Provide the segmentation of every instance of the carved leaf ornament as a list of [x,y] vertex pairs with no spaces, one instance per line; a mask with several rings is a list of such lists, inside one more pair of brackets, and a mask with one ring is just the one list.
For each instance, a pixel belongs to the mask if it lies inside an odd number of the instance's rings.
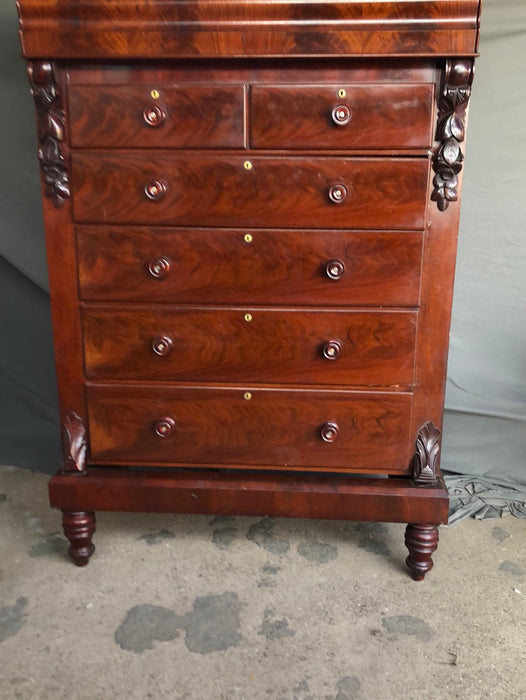
[[86,456],[87,448],[85,427],[81,418],[76,413],[72,412],[67,414],[62,424],[63,465],[63,471],[80,473],[84,472],[86,465]]
[[445,85],[439,103],[439,113],[436,137],[440,144],[433,159],[433,167],[435,174],[433,182],[434,188],[431,200],[436,201],[439,211],[445,211],[451,202],[458,200],[458,175],[462,169],[463,155],[460,144],[465,139],[465,114],[471,92],[471,84],[473,76],[473,66],[471,61],[460,61],[454,64],[448,61],[446,66],[445,77]]
[[61,103],[61,99],[54,80],[53,68],[50,62],[36,61],[28,65],[29,80],[31,85],[31,93],[35,101],[37,113],[39,148],[38,155],[45,184],[44,193],[47,198],[51,199],[55,208],[60,208],[70,196],[69,181],[61,145],[64,140],[64,123],[65,117]]
[[415,453],[413,463],[413,480],[418,484],[425,485],[436,482],[440,449],[440,432],[433,422],[427,422],[422,426],[418,432],[415,445]]

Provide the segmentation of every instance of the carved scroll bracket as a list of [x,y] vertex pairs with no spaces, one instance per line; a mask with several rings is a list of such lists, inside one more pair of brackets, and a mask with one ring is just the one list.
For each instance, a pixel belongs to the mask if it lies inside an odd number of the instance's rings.
[[63,458],[62,471],[66,473],[76,473],[80,474],[85,472],[86,464],[86,456],[87,448],[85,427],[81,418],[76,413],[72,412],[67,414],[62,424],[62,436]]
[[433,159],[433,168],[435,172],[432,200],[437,202],[438,209],[443,212],[448,208],[449,203],[458,199],[458,175],[462,169],[463,155],[460,145],[465,138],[465,124],[466,110],[470,96],[474,70],[473,60],[447,60],[444,75],[444,82],[438,105],[438,120],[436,138],[440,143]]
[[55,208],[60,208],[70,196],[69,180],[61,145],[64,140],[64,131],[65,116],[62,104],[62,100],[56,85],[52,63],[46,61],[36,61],[28,63],[28,73],[31,90],[36,105],[39,148],[38,154],[45,184],[45,197],[50,198]]
[[426,486],[435,483],[438,475],[438,471],[440,448],[440,432],[433,422],[427,422],[418,430],[415,446],[416,450],[413,460],[413,480],[416,485]]

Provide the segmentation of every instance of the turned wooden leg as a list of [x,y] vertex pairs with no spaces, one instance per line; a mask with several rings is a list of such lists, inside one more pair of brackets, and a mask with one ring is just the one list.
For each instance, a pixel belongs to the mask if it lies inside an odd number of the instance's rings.
[[406,528],[405,537],[405,544],[409,551],[406,561],[413,579],[417,581],[423,580],[426,574],[433,566],[433,562],[431,556],[437,548],[439,536],[437,526],[425,525],[408,524]]
[[88,564],[89,559],[95,548],[91,541],[92,536],[95,529],[95,513],[86,511],[76,512],[69,512],[63,511],[63,530],[70,543],[68,552],[71,558],[77,566],[84,566]]

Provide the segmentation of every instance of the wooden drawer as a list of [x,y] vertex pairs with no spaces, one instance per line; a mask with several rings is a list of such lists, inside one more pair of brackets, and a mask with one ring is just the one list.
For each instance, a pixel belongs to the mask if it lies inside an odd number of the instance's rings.
[[423,158],[296,158],[244,157],[224,154],[208,155],[154,153],[139,152],[74,152],[72,156],[73,206],[76,221],[80,223],[115,223],[230,226],[364,228],[423,228],[427,186],[428,160]]
[[77,227],[77,241],[80,293],[84,300],[119,301],[160,301],[176,303],[200,303],[237,304],[242,299],[244,303],[319,304],[337,306],[377,305],[388,306],[417,306],[419,299],[420,273],[423,237],[421,232],[375,232],[264,230],[201,230],[91,225]]
[[194,464],[217,466],[226,465],[231,468],[238,466],[300,468],[362,472],[407,473],[414,448],[410,444],[408,429],[412,396],[406,393],[325,391],[217,388],[114,387],[91,385],[87,387],[91,457],[94,463],[156,464],[170,466]]
[[250,92],[250,126],[251,147],[258,148],[376,149],[428,149],[432,143],[431,129],[433,110],[434,85],[394,85],[371,84],[367,85],[339,85],[253,86]]
[[70,86],[68,93],[71,139],[73,147],[135,148],[164,148],[171,147],[242,148],[244,144],[244,95],[242,86],[227,86],[129,85],[87,86]]
[[416,312],[271,310],[254,308],[223,309],[219,308],[194,309],[169,307],[101,308],[90,306],[83,309],[84,346],[87,378],[99,379],[159,380],[213,382],[271,382],[284,381],[288,383],[354,385],[400,385],[413,383]]

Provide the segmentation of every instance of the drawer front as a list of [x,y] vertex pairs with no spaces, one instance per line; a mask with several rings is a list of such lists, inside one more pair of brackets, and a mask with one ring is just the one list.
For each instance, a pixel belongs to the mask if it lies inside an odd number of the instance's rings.
[[370,85],[296,86],[255,86],[251,88],[250,97],[251,112],[250,121],[251,147],[262,148],[375,149],[428,149],[432,142],[431,127],[432,123],[434,86],[429,84],[419,85]]
[[69,113],[71,140],[73,147],[134,148],[201,147],[212,148],[242,148],[244,144],[244,95],[242,86],[196,86],[156,85],[152,87],[146,85],[128,86],[113,85],[109,86],[73,86],[69,88]]
[[241,389],[126,387],[117,388],[92,385],[87,388],[91,458],[96,463],[124,462],[134,464],[237,466],[302,468],[364,472],[407,473],[412,455],[408,431],[411,403],[411,394],[384,393],[330,392]]
[[378,232],[255,230],[208,230],[94,226],[77,226],[77,241],[80,293],[84,300],[119,301],[162,301],[176,303],[210,303],[235,305],[242,299],[244,303],[317,304],[347,306],[366,305],[417,306],[419,299],[420,273],[423,237],[421,232]]
[[77,152],[72,155],[73,204],[76,221],[80,223],[117,223],[187,225],[330,228],[423,228],[426,197],[428,161],[422,158],[377,159],[349,158],[246,158],[221,154],[214,156],[136,153]]
[[83,310],[86,374],[90,379],[162,380],[211,382],[280,382],[309,384],[366,385],[400,385],[413,383],[416,312],[389,312],[260,310],[256,308],[190,310],[186,308],[152,308],[116,309],[87,307]]

